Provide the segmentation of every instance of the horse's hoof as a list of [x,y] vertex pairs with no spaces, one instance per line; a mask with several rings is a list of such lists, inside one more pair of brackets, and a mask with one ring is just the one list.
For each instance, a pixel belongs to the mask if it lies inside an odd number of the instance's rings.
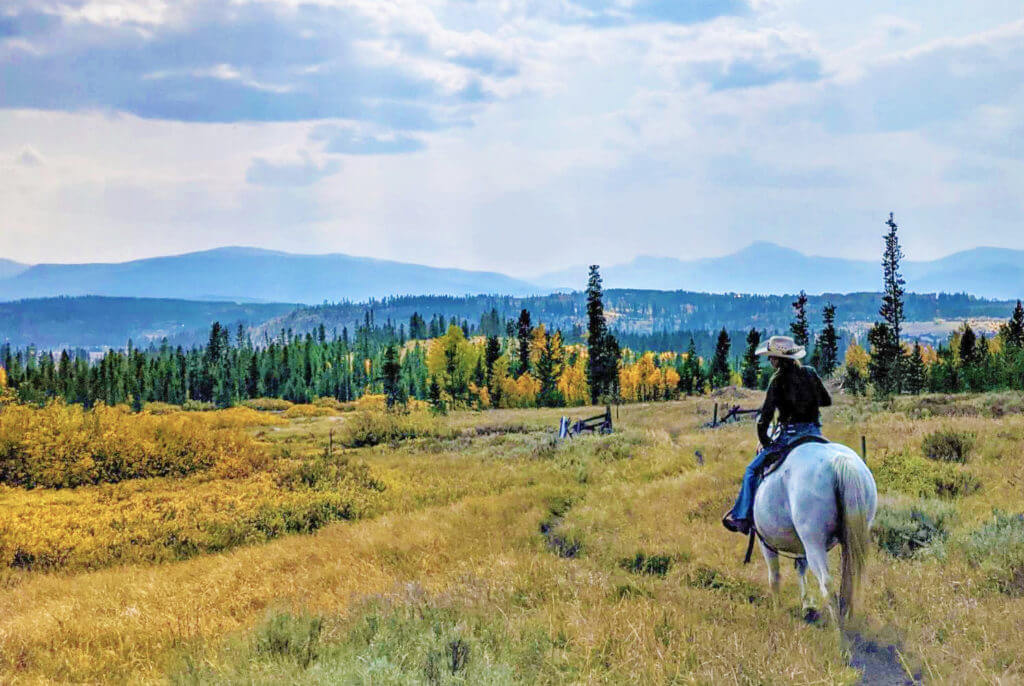
[[806,623],[811,624],[817,623],[821,619],[821,615],[817,609],[811,608],[807,608],[804,612],[803,619]]

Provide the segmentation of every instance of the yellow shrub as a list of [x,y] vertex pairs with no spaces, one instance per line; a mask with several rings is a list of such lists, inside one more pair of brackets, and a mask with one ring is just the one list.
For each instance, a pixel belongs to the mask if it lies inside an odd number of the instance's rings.
[[182,407],[178,405],[162,402],[149,402],[144,405],[143,410],[149,414],[158,415],[182,411]]
[[263,397],[259,398],[249,399],[242,402],[242,406],[255,410],[268,411],[285,411],[294,404],[283,399]]
[[249,474],[265,465],[268,457],[251,437],[241,432],[217,427],[235,425],[213,413],[206,415],[175,413],[167,415],[133,414],[123,408],[100,406],[88,411],[79,406],[54,402],[41,409],[14,404],[0,412],[0,482],[18,486],[60,488],[157,476],[181,476],[218,466],[223,473],[237,476]]
[[287,409],[281,416],[287,418],[304,418],[328,416],[336,414],[331,408],[308,404],[296,404]]
[[314,400],[312,404],[319,407],[328,408],[339,412],[344,410],[344,404],[332,397],[319,397]]
[[292,532],[310,532],[332,521],[358,518],[375,512],[381,507],[383,484],[370,478],[365,466],[340,464],[327,475],[330,483],[308,485],[299,479],[291,480],[265,472],[240,480],[153,479],[56,491],[34,491],[0,486],[0,566],[34,570],[91,569],[124,562],[176,560],[241,545],[265,541]]
[[202,413],[194,415],[197,420],[215,429],[232,428],[247,428],[257,426],[264,426],[287,425],[287,421],[279,416],[262,412],[246,407],[234,407],[210,412]]

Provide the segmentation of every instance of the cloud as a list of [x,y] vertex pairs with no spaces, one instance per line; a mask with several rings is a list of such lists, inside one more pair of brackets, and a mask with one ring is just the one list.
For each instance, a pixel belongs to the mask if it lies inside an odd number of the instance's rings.
[[31,146],[25,145],[17,155],[15,159],[16,163],[25,167],[37,167],[42,166],[45,162],[44,158]]
[[328,125],[315,128],[310,136],[311,140],[324,142],[323,152],[333,154],[368,155],[381,154],[397,154],[415,152],[424,149],[424,143],[418,138],[402,134],[364,134],[355,129]]
[[732,61],[708,65],[698,70],[713,91],[764,86],[786,81],[816,81],[822,77],[822,65],[816,58],[794,54],[784,54],[768,59],[737,59]]
[[461,125],[472,110],[491,99],[491,92],[481,79],[508,78],[517,67],[477,46],[460,51],[448,45],[434,45],[436,37],[417,35],[411,27],[382,27],[358,5],[342,7],[305,4],[294,6],[274,2],[231,4],[203,0],[181,8],[179,17],[159,23],[95,21],[108,15],[99,12],[52,15],[43,23],[28,11],[4,17],[0,33],[31,37],[28,51],[13,59],[0,51],[0,107],[75,111],[91,109],[115,110],[149,118],[195,122],[296,121],[344,118],[415,131]]
[[330,160],[318,165],[308,158],[297,161],[272,161],[262,158],[254,158],[246,173],[246,181],[253,185],[275,187],[294,187],[309,186],[340,171],[342,165],[336,160]]

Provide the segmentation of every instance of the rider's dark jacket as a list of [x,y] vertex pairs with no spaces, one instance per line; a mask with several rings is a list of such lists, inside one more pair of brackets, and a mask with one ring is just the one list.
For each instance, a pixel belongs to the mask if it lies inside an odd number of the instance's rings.
[[812,423],[820,423],[819,407],[831,406],[831,398],[823,383],[813,368],[799,365],[786,360],[771,379],[757,425],[758,436],[763,446],[768,446],[771,442],[768,430],[777,410],[779,424]]

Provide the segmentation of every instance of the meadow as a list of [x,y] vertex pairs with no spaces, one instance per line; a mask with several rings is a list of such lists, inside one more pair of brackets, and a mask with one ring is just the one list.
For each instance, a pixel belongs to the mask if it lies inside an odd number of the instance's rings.
[[[438,418],[421,411],[395,416],[372,406],[265,411],[247,407],[191,414],[158,407],[141,414],[105,407],[102,422],[61,407],[16,412],[50,412],[88,450],[101,427],[126,436],[121,454],[147,456],[148,471],[125,469],[118,455],[92,455],[108,469],[54,457],[31,432],[44,419],[31,414],[5,426],[11,407],[0,413],[0,444],[6,463],[22,465],[0,490],[0,679],[5,683],[68,682],[467,684],[544,683],[857,683],[862,674],[849,663],[858,649],[836,626],[804,624],[794,572],[785,566],[780,604],[771,603],[763,561],[741,564],[746,541],[719,525],[757,440],[750,422],[703,430],[715,403],[756,406],[760,393],[725,389],[717,395],[617,408],[615,434],[558,441],[554,435],[560,415],[591,416],[596,408],[465,411]],[[862,434],[882,497],[856,641],[876,646],[910,677],[933,683],[1017,683],[1024,679],[1021,655],[1024,613],[1024,394],[901,397],[884,403],[840,396],[824,417],[828,437],[858,448]],[[189,454],[232,447],[214,460],[168,460]],[[31,485],[17,474],[41,475]]]

